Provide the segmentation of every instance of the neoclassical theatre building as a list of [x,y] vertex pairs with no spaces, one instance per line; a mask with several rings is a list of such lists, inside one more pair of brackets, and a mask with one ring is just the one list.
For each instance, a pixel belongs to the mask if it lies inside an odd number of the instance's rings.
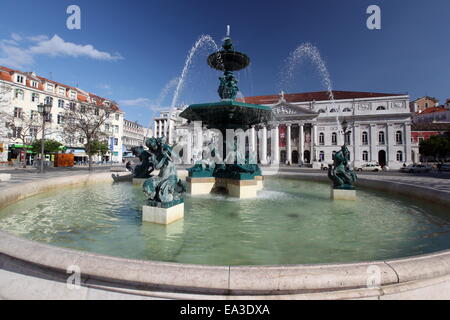
[[[275,120],[270,123],[253,127],[248,133],[248,149],[252,152],[257,152],[258,162],[265,164],[270,163],[295,165],[299,163],[318,168],[332,163],[332,156],[344,143],[344,135],[340,124],[345,120],[348,124],[348,130],[345,138],[350,152],[350,165],[357,168],[365,163],[376,162],[391,169],[396,169],[406,164],[410,164],[414,158],[411,148],[411,116],[409,105],[409,96],[405,94],[393,94],[366,92],[333,91],[331,97],[329,91],[315,92],[248,97],[239,100],[245,102],[270,106],[273,110]],[[168,136],[173,143],[179,143],[187,136],[189,141],[182,160],[186,163],[192,163],[201,159],[202,151],[208,143],[209,136],[195,131],[193,126],[179,116],[183,108],[161,112],[160,117],[155,118],[154,129],[155,136]]]
[[[292,164],[300,163],[311,164],[315,169],[332,162],[332,154],[339,150],[345,139],[349,149],[351,166],[358,167],[367,162],[377,162],[382,165],[386,165],[391,169],[396,169],[406,164],[412,163],[411,138],[411,115],[409,105],[409,96],[405,94],[392,94],[365,92],[333,91],[332,97],[328,91],[316,92],[249,97],[244,98],[245,102],[266,105],[272,107],[275,120],[266,126],[258,126],[253,131],[258,142],[258,155],[261,162],[283,163]],[[349,126],[345,138],[340,124],[345,120]],[[261,139],[267,140],[267,146],[261,147]],[[265,149],[267,154],[260,153]]]

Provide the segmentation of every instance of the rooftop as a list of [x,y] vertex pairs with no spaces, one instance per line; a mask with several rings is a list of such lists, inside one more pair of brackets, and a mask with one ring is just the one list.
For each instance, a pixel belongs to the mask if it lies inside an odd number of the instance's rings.
[[[335,100],[359,99],[364,98],[393,97],[391,96],[403,96],[407,94],[380,93],[370,92],[342,91],[332,91],[334,99]],[[319,91],[317,92],[312,92],[285,94],[283,95],[285,100],[292,103],[298,102],[302,102],[321,101],[331,100],[328,91]],[[269,95],[240,98],[236,101],[245,101],[246,103],[259,104],[273,104],[279,102],[281,97],[279,94]]]

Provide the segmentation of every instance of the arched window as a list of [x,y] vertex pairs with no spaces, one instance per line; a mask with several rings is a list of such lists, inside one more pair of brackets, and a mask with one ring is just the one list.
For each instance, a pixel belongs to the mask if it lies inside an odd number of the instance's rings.
[[362,156],[363,161],[366,161],[367,163],[368,159],[368,151],[363,151]]
[[337,145],[337,134],[338,133],[334,132],[332,134],[332,139],[331,139],[332,141],[332,145]]
[[324,109],[320,109],[319,108],[318,113],[325,113],[325,110]]
[[376,110],[381,111],[382,110],[386,110],[386,107],[384,106],[378,106],[376,109]]
[[48,95],[45,99],[45,104],[50,105],[54,104],[53,103],[53,98],[49,96]]
[[325,159],[325,155],[324,151],[320,151],[319,154],[319,161],[323,162]]
[[345,108],[344,107],[343,112],[351,112],[351,109],[349,108]]
[[402,132],[401,131],[397,131],[396,134],[396,143],[398,144],[402,144],[403,142],[402,136]]
[[322,131],[319,135],[319,143],[320,145],[324,145],[324,134]]
[[403,152],[401,151],[397,151],[396,158],[398,162],[403,162]]
[[385,135],[384,131],[380,131],[378,136],[379,138],[379,144],[384,145],[385,143]]
[[365,130],[362,134],[362,143],[363,145],[367,145],[368,143],[368,134]]
[[334,108],[329,111],[331,113],[335,113],[336,112],[336,108],[335,110]]

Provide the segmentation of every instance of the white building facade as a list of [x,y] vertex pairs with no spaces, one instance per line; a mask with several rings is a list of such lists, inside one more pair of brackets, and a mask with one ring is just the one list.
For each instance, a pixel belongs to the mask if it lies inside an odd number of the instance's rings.
[[[411,139],[411,113],[409,107],[409,96],[404,94],[388,94],[363,92],[333,91],[333,100],[327,92],[317,92],[251,97],[244,98],[245,102],[270,106],[275,114],[272,122],[255,126],[247,131],[249,150],[257,154],[258,162],[264,164],[303,164],[317,169],[332,163],[332,155],[338,151],[344,143],[344,135],[340,124],[345,120],[348,124],[348,133],[345,141],[350,152],[350,163],[352,167],[359,167],[365,163],[374,162],[392,169],[397,169],[412,162]],[[155,118],[155,136],[171,134],[173,143],[187,143],[186,152],[183,151],[183,162],[192,163],[202,158],[202,152],[211,137],[205,135],[205,130],[197,128],[178,117],[179,113],[171,116],[172,126],[165,122],[169,117]],[[170,128],[167,132],[164,128]]]
[[[45,138],[57,140],[68,148],[68,152],[74,152],[75,156],[79,158],[86,158],[83,144],[86,142],[80,140],[68,142],[62,130],[62,125],[64,108],[71,105],[78,106],[84,103],[88,103],[106,107],[111,109],[110,116],[105,123],[103,130],[109,137],[110,147],[109,160],[120,162],[122,158],[123,113],[114,102],[87,92],[80,89],[59,83],[39,76],[34,73],[15,70],[0,66],[0,88],[8,88],[7,92],[8,98],[0,100],[0,112],[4,115],[23,116],[28,118],[39,116],[37,105],[44,103],[49,103],[52,105],[50,122],[46,124]],[[8,132],[1,137],[4,148],[2,156],[3,161],[7,157],[8,149],[17,144],[24,144],[18,138],[16,132]],[[41,133],[36,133],[37,128],[29,128],[27,134],[27,139],[26,144],[30,144],[36,139],[41,139]]]
[[[409,95],[398,95],[374,93],[337,91],[333,92],[334,100],[330,100],[328,92],[318,92],[299,94],[281,95],[276,103],[264,103],[269,97],[246,98],[246,102],[254,103],[258,100],[272,108],[274,115],[274,121],[267,127],[260,125],[254,134],[258,137],[258,147],[261,139],[268,135],[267,155],[260,155],[260,160],[269,157],[271,162],[276,162],[289,164],[300,163],[309,164],[315,168],[332,163],[332,157],[335,152],[339,151],[345,140],[350,153],[350,164],[354,167],[359,167],[365,163],[375,162],[393,169],[400,168],[404,163],[411,164],[411,114],[409,110]],[[341,125],[344,120],[348,123],[348,133],[345,139]],[[264,133],[270,130],[270,134]],[[257,134],[262,130],[262,134]]]
[[152,130],[146,128],[135,121],[131,121],[124,119],[123,128],[123,152],[130,152],[133,147],[143,146],[145,143],[145,139],[153,135]]

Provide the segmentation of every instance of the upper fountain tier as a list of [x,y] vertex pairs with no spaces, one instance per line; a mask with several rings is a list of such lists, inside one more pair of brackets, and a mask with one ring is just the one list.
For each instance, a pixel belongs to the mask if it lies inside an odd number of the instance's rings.
[[237,71],[245,68],[249,65],[250,61],[249,57],[245,54],[234,50],[231,39],[232,38],[226,37],[222,46],[223,50],[214,53],[209,56],[207,62],[210,67],[222,71]]
[[219,96],[223,100],[219,102],[196,104],[192,104],[181,113],[180,116],[191,121],[201,121],[210,128],[225,129],[247,129],[254,125],[272,120],[272,112],[271,107],[235,101],[238,90],[237,84],[238,80],[233,76],[233,71],[241,70],[249,65],[250,61],[248,56],[240,52],[234,50],[230,37],[227,35],[222,46],[223,49],[212,54],[207,58],[208,65],[215,69],[224,71],[224,75],[218,79],[221,81],[218,89]]

